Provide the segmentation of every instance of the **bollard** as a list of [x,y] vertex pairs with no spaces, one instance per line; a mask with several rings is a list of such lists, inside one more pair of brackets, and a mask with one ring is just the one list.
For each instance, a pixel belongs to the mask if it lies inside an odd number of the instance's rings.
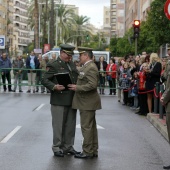
[[159,86],[160,86],[159,82],[156,82],[155,86],[154,99],[154,113],[159,113]]
[[[159,99],[159,118],[162,119],[163,119],[164,109],[164,107],[160,101]],[[160,99],[164,91],[164,85],[160,85]]]

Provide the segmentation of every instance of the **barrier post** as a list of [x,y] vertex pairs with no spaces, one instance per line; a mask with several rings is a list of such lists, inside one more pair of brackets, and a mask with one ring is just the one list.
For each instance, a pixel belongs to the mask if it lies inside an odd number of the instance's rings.
[[156,82],[155,87],[154,91],[155,89],[154,94],[154,113],[159,113],[159,86],[160,86],[159,82]]
[[[159,99],[159,118],[162,119],[163,119],[164,109],[164,107],[160,101]],[[160,85],[160,99],[164,91],[164,85]]]

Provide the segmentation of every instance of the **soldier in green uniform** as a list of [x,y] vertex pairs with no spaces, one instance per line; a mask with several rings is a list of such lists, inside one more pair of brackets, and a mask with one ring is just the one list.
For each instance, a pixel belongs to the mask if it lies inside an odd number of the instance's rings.
[[76,114],[77,110],[76,109],[72,109],[72,101],[74,94],[74,92],[70,90],[65,90],[65,86],[58,84],[57,80],[54,74],[59,73],[64,73],[69,72],[71,79],[73,83],[76,83],[78,74],[78,72],[75,65],[70,59],[72,57],[74,48],[76,47],[69,45],[65,44],[61,44],[63,45],[60,45],[61,50],[60,51],[60,55],[57,59],[56,61],[50,62],[48,63],[46,67],[46,71],[42,79],[42,84],[51,91],[51,97],[50,101],[51,107],[52,120],[53,134],[53,144],[52,149],[54,153],[54,155],[60,157],[64,157],[64,154],[70,154],[74,155],[81,152],[78,152],[73,149],[75,135],[76,119]]
[[[165,82],[165,91],[160,99],[161,102],[165,105],[166,115],[166,121],[168,134],[169,140],[169,144],[170,142],[170,57],[168,56],[169,61],[167,62],[165,70],[163,74],[165,80],[164,84]],[[164,169],[170,169],[170,165],[166,165],[168,166],[163,166]],[[170,54],[170,49],[168,49],[168,53],[170,56],[169,52]]]
[[79,71],[79,77],[78,75],[77,85],[73,84],[69,85],[69,89],[75,91],[75,95],[74,95],[72,107],[75,109],[79,109],[80,111],[80,119],[82,134],[84,138],[82,147],[83,151],[82,152],[75,155],[75,158],[82,158],[84,159],[89,158],[98,157],[98,139],[96,123],[95,115],[96,110],[101,109],[101,100],[99,95],[97,91],[97,87],[99,78],[99,75],[98,70],[96,64],[92,61],[93,56],[92,49],[90,48],[84,47],[80,47],[78,48],[80,55],[80,62],[83,66]]

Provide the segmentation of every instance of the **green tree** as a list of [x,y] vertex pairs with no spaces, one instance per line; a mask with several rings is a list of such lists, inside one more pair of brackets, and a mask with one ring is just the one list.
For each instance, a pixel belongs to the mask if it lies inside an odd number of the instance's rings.
[[150,33],[154,35],[155,39],[155,40],[159,45],[159,46],[166,43],[169,43],[170,39],[170,35],[169,33],[170,27],[170,23],[168,19],[166,17],[164,13],[164,5],[166,1],[167,0],[154,0],[151,4],[150,10],[148,14],[147,25],[148,25],[148,29],[150,32]]

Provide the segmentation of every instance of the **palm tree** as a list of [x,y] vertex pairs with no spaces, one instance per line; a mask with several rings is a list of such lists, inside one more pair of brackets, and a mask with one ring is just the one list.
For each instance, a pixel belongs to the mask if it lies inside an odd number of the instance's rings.
[[55,25],[54,20],[54,0],[51,0],[51,5],[50,18],[50,46],[51,48],[54,47],[54,23]]
[[57,17],[59,18],[58,29],[57,28],[58,32],[58,36],[57,36],[59,40],[60,43],[64,43],[62,42],[67,39],[69,35],[69,27],[70,23],[74,22],[73,21],[73,17],[74,13],[73,9],[67,9],[67,6],[63,4],[61,4],[57,6],[58,15]]
[[[86,37],[84,36],[89,35],[91,30],[90,29],[87,24],[90,18],[89,18],[86,16],[82,16],[74,15],[74,19],[75,27],[74,34],[72,34],[76,36],[74,37],[73,35],[73,40],[77,40],[76,41],[77,46],[81,46],[82,44],[82,37]],[[82,35],[80,36],[77,35]]]
[[34,0],[34,4],[35,6],[34,11],[34,15],[35,25],[34,29],[35,43],[35,48],[40,48],[39,45],[39,11],[38,0]]

